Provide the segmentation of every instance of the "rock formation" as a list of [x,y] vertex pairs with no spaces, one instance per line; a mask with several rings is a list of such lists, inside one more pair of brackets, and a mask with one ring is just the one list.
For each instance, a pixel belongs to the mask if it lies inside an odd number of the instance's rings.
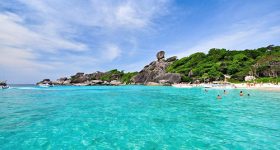
[[81,72],[77,72],[79,73],[76,73],[76,75],[71,76],[71,83],[82,83],[88,80],[88,76],[84,75],[85,74]]
[[7,85],[6,81],[0,81],[0,86],[7,86]]
[[164,59],[165,57],[165,52],[163,51],[161,51],[157,53],[156,58],[157,56],[157,61],[154,61],[144,67],[137,75],[132,78],[132,81],[136,84],[147,84],[151,85],[152,82],[156,83],[160,83],[164,85],[169,85],[175,83],[179,83],[181,80],[181,75],[176,73],[167,73],[166,70],[169,65],[177,59],[174,55],[174,57],[171,57],[166,60]]
[[[89,74],[84,74],[86,73],[79,72],[69,78],[65,77],[62,77],[56,80],[57,81],[52,81],[49,79],[45,79],[37,83],[37,85],[41,84],[60,85],[71,85],[84,86],[103,85],[121,85],[122,83],[119,79],[122,77],[118,74],[113,74],[110,72],[105,72],[105,73],[97,71],[97,72]],[[109,78],[104,79],[104,77],[108,77],[109,75]]]
[[55,85],[71,85],[71,80],[66,77],[64,77],[57,79],[58,80],[51,82]]
[[165,58],[164,54],[165,56],[165,52],[163,51],[159,51],[161,52],[158,52],[156,56],[158,60],[159,61]]
[[43,79],[43,80],[37,83],[37,85],[42,84],[47,84],[52,85],[53,84],[51,80],[49,79]]
[[[165,52],[163,51],[161,51],[156,54],[157,60],[152,62],[148,65],[145,66],[143,70],[140,71],[137,75],[133,77],[131,76],[128,80],[129,82],[131,77],[132,77],[131,81],[135,84],[156,85],[170,85],[174,83],[178,83],[182,80],[180,74],[172,73],[167,73],[166,70],[168,66],[176,60],[177,60],[177,57],[175,56],[168,58],[165,61]],[[38,84],[65,85],[75,85],[79,86],[86,85],[92,86],[93,85],[121,85],[123,84],[121,79],[125,73],[116,69],[106,72],[100,72],[98,71],[94,73],[88,74],[82,73],[84,72],[79,72],[69,78],[65,77],[60,78],[55,81],[51,81],[50,79],[44,79],[44,80],[37,83]]]

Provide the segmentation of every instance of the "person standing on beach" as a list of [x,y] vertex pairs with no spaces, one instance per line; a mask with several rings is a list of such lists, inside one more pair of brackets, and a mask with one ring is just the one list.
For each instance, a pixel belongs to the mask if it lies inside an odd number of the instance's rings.
[[240,91],[240,96],[243,96],[243,91]]

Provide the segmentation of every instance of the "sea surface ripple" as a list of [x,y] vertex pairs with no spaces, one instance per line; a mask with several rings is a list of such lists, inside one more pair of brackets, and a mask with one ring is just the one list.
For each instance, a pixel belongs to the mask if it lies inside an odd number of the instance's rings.
[[[280,93],[254,90],[243,90],[245,94],[242,98],[238,95],[240,90],[227,90],[228,94],[224,94],[222,90],[213,89],[206,92],[201,88],[180,89],[169,87],[127,86],[96,86],[90,87],[60,86],[49,88],[42,88],[34,86],[16,86],[10,89],[0,91],[0,150],[17,149],[111,149],[223,149],[280,149]],[[218,94],[222,96],[221,100],[215,99]]]

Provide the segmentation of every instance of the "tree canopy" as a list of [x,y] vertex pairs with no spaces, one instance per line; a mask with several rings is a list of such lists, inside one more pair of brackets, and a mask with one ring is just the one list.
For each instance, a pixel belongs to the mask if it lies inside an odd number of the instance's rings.
[[[195,53],[187,57],[184,57],[176,61],[170,65],[167,69],[168,72],[174,73],[178,73],[182,74],[182,79],[186,81],[190,81],[196,79],[203,81],[208,80],[212,81],[215,80],[220,80],[224,78],[224,75],[230,75],[233,80],[243,81],[245,76],[249,75],[253,75],[259,77],[268,77],[266,76],[277,77],[280,71],[276,68],[280,68],[280,66],[272,66],[268,63],[273,62],[280,62],[280,46],[275,46],[271,45],[269,46],[256,49],[248,50],[234,50],[218,49],[214,48],[209,50],[208,54],[200,52]],[[191,71],[191,77],[189,75]]]

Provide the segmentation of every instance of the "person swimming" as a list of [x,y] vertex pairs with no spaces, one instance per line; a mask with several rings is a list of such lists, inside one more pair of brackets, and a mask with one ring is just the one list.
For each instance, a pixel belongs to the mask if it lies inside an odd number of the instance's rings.
[[217,95],[217,99],[221,99],[223,98],[219,95]]
[[206,90],[205,88],[205,92],[208,92],[207,88]]
[[226,90],[224,90],[224,94],[227,94]]
[[250,96],[249,92],[247,95],[248,96]]
[[240,91],[240,96],[243,96],[243,91]]

